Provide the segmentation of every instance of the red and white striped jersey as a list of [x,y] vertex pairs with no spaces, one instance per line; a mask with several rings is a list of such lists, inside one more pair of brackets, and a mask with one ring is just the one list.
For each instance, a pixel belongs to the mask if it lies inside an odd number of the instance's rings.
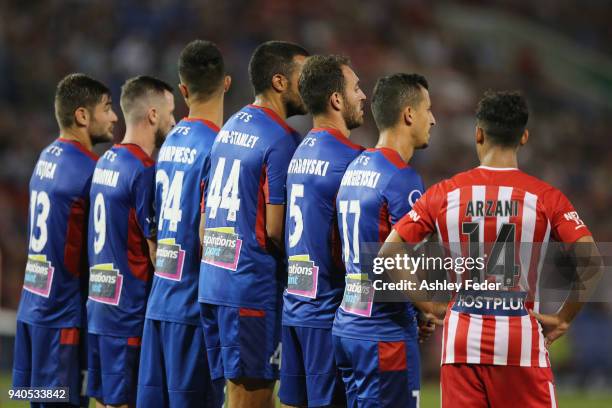
[[[496,242],[514,242],[514,264],[509,272],[492,274],[488,265],[480,279],[501,282],[506,291],[527,292],[527,307],[538,311],[538,285],[547,242],[551,239],[570,244],[580,238],[591,234],[563,193],[542,181],[514,168],[493,168],[480,166],[434,185],[417,201],[412,211],[393,227],[406,242],[417,243],[436,231],[441,242],[453,256],[470,256],[474,248],[480,256],[490,256]],[[482,314],[467,313],[449,308],[444,325],[442,364],[462,363],[546,367],[550,366],[540,324],[525,311],[520,315],[508,313]],[[467,279],[456,274],[456,280]]]

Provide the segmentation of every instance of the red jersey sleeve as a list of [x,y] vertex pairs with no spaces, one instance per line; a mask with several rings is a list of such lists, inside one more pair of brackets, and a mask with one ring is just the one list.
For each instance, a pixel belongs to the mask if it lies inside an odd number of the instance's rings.
[[430,234],[436,231],[435,215],[437,206],[435,202],[439,201],[440,189],[439,185],[435,185],[427,190],[423,196],[416,202],[411,210],[394,225],[394,228],[405,242],[412,243],[417,243],[421,241]]
[[549,215],[551,226],[551,234],[554,239],[560,242],[568,243],[572,243],[584,236],[590,236],[591,232],[580,218],[573,206],[565,195],[558,190],[554,189],[546,195],[546,204],[549,210]]

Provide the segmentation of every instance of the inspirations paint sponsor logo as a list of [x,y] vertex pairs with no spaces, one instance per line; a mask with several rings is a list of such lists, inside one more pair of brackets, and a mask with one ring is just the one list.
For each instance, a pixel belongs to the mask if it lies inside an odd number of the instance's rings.
[[90,267],[89,292],[89,299],[94,301],[112,305],[117,305],[119,304],[123,280],[123,277],[111,262],[106,264],[98,264]]
[[229,270],[236,271],[240,255],[242,241],[236,233],[233,227],[221,227],[217,228],[206,228],[203,243],[203,251],[202,262]]
[[46,260],[46,255],[37,255],[29,254],[26,266],[23,288],[28,291],[35,294],[48,298],[50,293],[52,283],[54,274],[54,268],[51,264],[51,262]]
[[318,277],[319,267],[315,265],[314,261],[311,261],[308,254],[296,255],[288,257],[288,282],[287,293],[288,293],[309,298],[316,298],[318,283]]
[[156,254],[156,263],[155,274],[161,278],[177,281],[181,281],[185,258],[185,251],[181,249],[181,245],[176,243],[175,238],[168,238],[158,240],[158,246]]

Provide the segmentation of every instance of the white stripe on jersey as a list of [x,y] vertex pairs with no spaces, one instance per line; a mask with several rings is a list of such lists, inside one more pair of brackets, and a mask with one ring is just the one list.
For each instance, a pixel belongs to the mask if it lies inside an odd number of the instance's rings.
[[459,315],[457,312],[451,310],[450,315],[448,319],[448,331],[446,347],[446,357],[444,363],[446,364],[450,364],[454,363],[455,358],[454,354],[455,340],[456,332],[458,323]]
[[532,340],[532,328],[531,317],[528,315],[524,316],[521,316],[521,349],[520,366],[528,367],[531,366]]
[[494,359],[493,364],[498,365],[506,365],[507,363],[508,346],[509,338],[509,316],[495,316],[495,329],[494,352]]
[[467,334],[467,358],[466,360],[468,364],[479,364],[481,355],[481,343],[482,325],[483,321],[481,315],[470,314],[470,319]]
[[[500,186],[498,192],[498,200],[501,202],[507,202],[511,201],[512,193],[513,189],[512,187]],[[497,217],[497,228],[496,230],[498,235],[502,225],[509,222],[509,215]]]
[[[484,216],[477,216],[472,218],[472,222],[477,222],[479,225],[478,232],[479,230],[479,252],[478,256],[481,257],[484,255],[484,235],[485,231]],[[475,209],[477,204],[476,203],[477,201],[482,202],[486,202],[486,187],[481,185],[477,186],[472,186],[472,201]],[[481,272],[480,281],[484,281],[485,277],[484,274],[485,272],[484,267]]]
[[549,381],[548,383],[549,387],[549,392],[551,404],[551,408],[557,408],[555,392],[553,383]]
[[528,278],[532,253],[536,248],[533,242],[537,213],[537,196],[526,191],[523,202],[522,221],[520,244],[520,262],[521,266],[520,275],[520,289],[527,292],[529,288]]
[[[449,247],[451,254],[451,258],[462,257],[461,247],[459,222],[460,198],[461,189],[455,189],[447,194],[447,208],[446,219],[448,235]],[[460,274],[455,274],[459,283],[463,280]]]

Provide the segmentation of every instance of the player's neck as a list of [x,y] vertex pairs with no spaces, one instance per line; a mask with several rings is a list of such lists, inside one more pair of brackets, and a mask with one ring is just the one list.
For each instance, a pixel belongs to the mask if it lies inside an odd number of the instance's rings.
[[91,142],[91,139],[85,130],[70,128],[64,128],[60,130],[60,138],[75,141],[79,143],[83,146],[89,151],[93,151],[93,146]]
[[253,103],[254,105],[262,107],[267,108],[273,111],[280,117],[284,120],[288,119],[287,118],[287,112],[283,101],[281,96],[275,94],[273,95],[268,92],[256,95],[255,100]]
[[125,136],[121,142],[123,144],[127,143],[134,144],[138,145],[148,156],[152,156],[152,154],[155,148],[155,139],[154,132],[150,129],[144,129],[143,126],[135,125],[127,125],[126,130]]
[[393,129],[386,129],[380,133],[378,141],[375,147],[378,148],[388,148],[396,151],[401,157],[404,162],[408,163],[411,159],[414,153],[414,146],[407,144],[405,140],[407,135],[403,135]]
[[480,158],[481,166],[484,166],[498,168],[518,168],[518,163],[516,150],[512,149],[495,147],[491,147],[483,152]]
[[350,130],[348,129],[344,120],[342,117],[334,117],[330,115],[324,115],[318,115],[313,118],[313,128],[329,128],[337,130],[341,133],[344,137],[349,138]]
[[196,102],[190,103],[188,116],[191,118],[203,119],[213,123],[220,128],[223,124],[223,97],[219,98],[215,98],[204,102]]

